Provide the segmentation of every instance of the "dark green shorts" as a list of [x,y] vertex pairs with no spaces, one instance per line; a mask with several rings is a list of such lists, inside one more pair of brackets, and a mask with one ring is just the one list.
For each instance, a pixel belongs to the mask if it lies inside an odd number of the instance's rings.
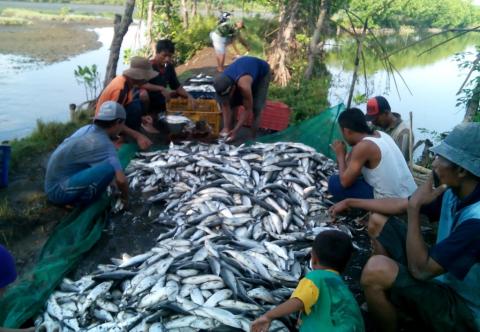
[[416,324],[420,324],[419,330],[424,331],[477,331],[472,312],[468,307],[460,296],[448,286],[440,282],[433,280],[424,281],[413,278],[406,267],[406,224],[400,219],[392,216],[387,222],[378,239],[385,249],[390,255],[391,258],[399,262],[399,271],[396,279],[390,291],[390,299],[395,306],[400,311],[413,318]]

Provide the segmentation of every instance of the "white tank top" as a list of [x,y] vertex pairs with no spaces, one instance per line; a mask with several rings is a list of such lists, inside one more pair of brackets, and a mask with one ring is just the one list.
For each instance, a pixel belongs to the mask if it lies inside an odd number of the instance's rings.
[[374,191],[374,198],[405,198],[411,195],[416,189],[416,184],[404,158],[400,150],[392,138],[387,134],[380,131],[376,131],[380,134],[380,138],[372,137],[366,137],[362,140],[367,140],[372,142],[377,145],[381,153],[381,159],[378,165],[374,169],[370,169],[364,166],[361,170],[365,181],[373,187]]

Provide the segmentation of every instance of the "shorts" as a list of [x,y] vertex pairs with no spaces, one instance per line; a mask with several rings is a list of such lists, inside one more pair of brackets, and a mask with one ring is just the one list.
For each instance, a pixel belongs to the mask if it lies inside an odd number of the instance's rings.
[[210,37],[212,41],[214,49],[217,54],[225,54],[226,48],[231,42],[229,38],[223,37],[217,34],[217,33],[213,31],[210,33]]
[[462,298],[451,288],[447,285],[435,280],[429,280],[425,281],[416,279],[410,274],[407,268],[406,249],[406,232],[407,230],[405,222],[396,217],[390,217],[386,223],[382,232],[377,239],[384,247],[392,259],[396,260],[399,264],[399,271],[389,295],[391,301],[399,311],[409,316],[414,320],[416,325],[419,324],[419,331],[477,331],[473,314]]

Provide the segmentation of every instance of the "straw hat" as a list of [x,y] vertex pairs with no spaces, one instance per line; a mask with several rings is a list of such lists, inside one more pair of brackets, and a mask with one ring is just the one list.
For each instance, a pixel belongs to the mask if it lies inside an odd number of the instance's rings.
[[148,81],[152,79],[158,75],[158,72],[152,69],[150,62],[146,58],[140,57],[132,57],[130,64],[130,68],[123,71],[123,75],[135,80],[143,80]]

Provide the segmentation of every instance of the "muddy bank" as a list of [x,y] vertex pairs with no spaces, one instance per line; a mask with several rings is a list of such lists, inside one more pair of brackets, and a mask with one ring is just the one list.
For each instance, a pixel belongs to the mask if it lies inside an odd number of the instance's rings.
[[102,44],[98,40],[97,34],[88,28],[111,25],[108,20],[92,20],[92,23],[80,23],[43,22],[37,21],[30,25],[16,26],[0,26],[0,53],[5,54],[22,56],[30,58],[34,61],[47,63],[51,63],[65,60],[73,56],[92,50],[100,48]]

